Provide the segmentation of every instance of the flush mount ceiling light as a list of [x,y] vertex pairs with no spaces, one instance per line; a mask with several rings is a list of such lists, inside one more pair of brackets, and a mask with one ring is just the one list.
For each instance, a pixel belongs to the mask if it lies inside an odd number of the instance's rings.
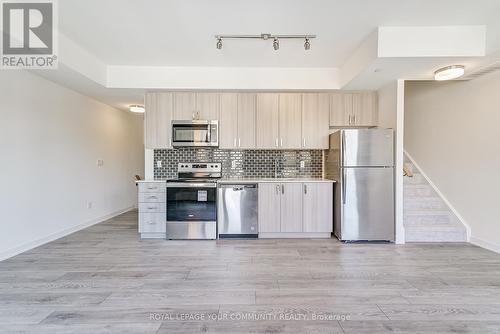
[[145,111],[145,110],[144,106],[140,105],[131,105],[129,106],[129,110],[130,112],[139,113],[144,113]]
[[280,39],[301,39],[305,41],[304,46],[304,50],[310,50],[311,47],[310,40],[316,38],[316,35],[273,35],[269,33],[263,33],[259,35],[216,35],[217,42],[216,46],[218,50],[222,49],[222,39],[255,39],[266,40],[273,39],[273,46],[274,50],[278,50],[280,46]]
[[465,67],[462,65],[453,65],[445,67],[444,67],[434,72],[434,77],[436,81],[442,81],[455,79],[460,77],[464,75],[465,71]]

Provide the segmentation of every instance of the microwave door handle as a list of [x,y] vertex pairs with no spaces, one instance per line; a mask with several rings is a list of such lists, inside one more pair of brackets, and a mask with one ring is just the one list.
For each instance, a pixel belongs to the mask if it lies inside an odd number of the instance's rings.
[[211,124],[209,120],[207,127],[207,143],[210,143],[211,141]]

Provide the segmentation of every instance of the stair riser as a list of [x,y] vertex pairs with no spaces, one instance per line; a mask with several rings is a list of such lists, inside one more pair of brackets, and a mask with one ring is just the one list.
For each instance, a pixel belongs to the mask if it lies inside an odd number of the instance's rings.
[[433,197],[437,196],[433,189],[429,186],[422,187],[413,185],[406,185],[404,188],[404,197],[406,198]]
[[423,225],[444,224],[450,224],[454,223],[454,221],[450,215],[443,215],[441,216],[405,216],[404,221],[406,226],[407,225]]
[[428,183],[424,177],[420,174],[416,173],[418,174],[414,174],[413,177],[404,177],[404,184],[411,184],[424,185],[428,184]]
[[405,200],[404,203],[404,209],[407,210],[448,210],[448,208],[445,203],[441,200],[413,199],[415,200]]
[[449,231],[441,232],[427,232],[407,231],[405,234],[405,241],[408,242],[467,242],[467,236],[465,231],[459,231],[453,232]]

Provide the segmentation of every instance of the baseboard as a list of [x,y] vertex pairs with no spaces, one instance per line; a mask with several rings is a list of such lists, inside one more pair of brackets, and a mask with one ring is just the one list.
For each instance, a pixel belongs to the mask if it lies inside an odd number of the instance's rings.
[[404,149],[404,153],[408,158],[415,166],[433,189],[438,195],[445,203],[466,229],[467,237],[467,241],[471,243],[471,230],[470,226],[466,221],[444,195],[438,188],[431,180],[422,169],[409,153]]
[[475,237],[472,236],[470,239],[470,243],[485,249],[498,253],[500,253],[500,244],[493,243],[479,238]]
[[135,208],[135,206],[131,206],[115,212],[99,217],[90,221],[68,228],[45,237],[38,239],[0,253],[0,261],[2,261],[19,254],[40,246],[47,243],[58,239],[83,229],[102,222],[112,218],[129,211]]

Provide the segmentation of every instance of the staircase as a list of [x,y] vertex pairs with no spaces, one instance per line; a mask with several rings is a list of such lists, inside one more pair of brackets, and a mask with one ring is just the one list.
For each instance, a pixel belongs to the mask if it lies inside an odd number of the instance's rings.
[[404,220],[405,236],[406,242],[467,242],[467,232],[465,227],[456,216],[443,199],[439,196],[421,173],[409,159],[405,156],[405,166],[411,176],[404,176]]

